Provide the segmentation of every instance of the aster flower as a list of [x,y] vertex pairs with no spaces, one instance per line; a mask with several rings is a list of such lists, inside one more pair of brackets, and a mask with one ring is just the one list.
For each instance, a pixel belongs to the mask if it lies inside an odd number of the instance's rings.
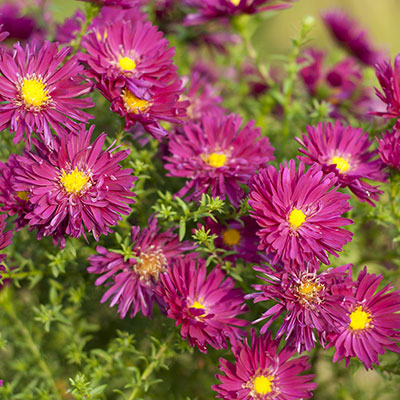
[[[2,250],[7,247],[11,244],[12,236],[12,231],[3,232],[6,227],[6,222],[7,215],[5,214],[1,214],[0,217],[0,250]],[[6,255],[2,254],[0,254],[0,263],[3,262],[6,257]]]
[[243,292],[239,289],[234,289],[234,279],[226,277],[219,267],[214,268],[208,276],[205,261],[200,259],[196,262],[194,257],[187,257],[175,261],[168,273],[160,275],[160,284],[157,289],[157,293],[161,296],[165,303],[168,317],[176,320],[176,326],[181,325],[181,335],[183,340],[187,339],[192,347],[197,346],[202,353],[207,353],[207,344],[216,349],[227,348],[227,340],[234,341],[247,333],[239,328],[246,326],[247,322],[236,317],[247,311],[244,301]]
[[279,170],[272,166],[262,170],[253,179],[250,189],[250,198],[249,203],[254,210],[250,213],[256,220],[261,229],[257,233],[260,239],[259,249],[274,253],[273,264],[280,260],[285,261],[296,260],[299,264],[311,260],[315,257],[324,263],[329,264],[328,253],[336,255],[352,237],[352,233],[340,227],[353,222],[349,219],[340,216],[351,209],[348,200],[350,196],[330,189],[337,184],[337,178],[334,173],[324,174],[319,165],[313,165],[307,172],[302,162],[296,170],[295,161],[290,159],[289,164],[281,165]]
[[344,12],[340,10],[331,10],[324,13],[322,17],[330,32],[338,43],[349,51],[351,55],[357,58],[358,60],[367,65],[374,66],[382,57],[382,53],[374,49],[370,42],[366,31],[361,29],[358,23]]
[[121,8],[126,9],[137,7],[142,3],[145,1],[143,0],[78,0],[81,1],[88,2],[101,7],[108,6]]
[[298,375],[310,368],[307,355],[295,359],[289,360],[294,354],[296,350],[285,347],[278,352],[279,340],[273,340],[270,333],[257,337],[253,329],[251,335],[251,347],[246,340],[236,344],[232,349],[235,360],[234,364],[220,357],[220,369],[225,375],[215,375],[222,383],[213,386],[212,389],[217,392],[217,397],[226,400],[265,400],[269,399],[284,400],[306,399],[312,397],[312,392],[318,385],[311,381],[315,375]]
[[259,240],[256,234],[258,226],[254,220],[250,217],[241,217],[241,220],[229,220],[222,223],[213,221],[211,218],[207,218],[205,222],[206,229],[210,230],[212,234],[216,234],[215,246],[218,248],[236,252],[236,254],[229,255],[225,259],[234,263],[238,259],[242,259],[246,262],[251,263],[257,263],[263,261],[267,261],[267,257],[264,255],[259,253],[257,248]]
[[272,0],[185,0],[185,4],[189,6],[198,9],[196,13],[188,15],[185,21],[185,25],[197,25],[223,17],[229,17],[241,14],[254,14],[259,12],[280,10],[290,7],[289,0],[276,1]]
[[394,70],[389,62],[383,61],[376,65],[376,75],[383,91],[379,91],[376,87],[375,90],[376,94],[381,101],[386,104],[386,111],[376,111],[371,113],[386,118],[400,118],[400,54],[395,57],[394,64]]
[[42,137],[46,145],[52,146],[52,140],[51,127],[59,135],[70,129],[77,129],[78,125],[76,121],[87,122],[91,116],[81,110],[92,106],[91,98],[77,98],[90,92],[91,84],[83,83],[79,75],[84,69],[74,56],[62,65],[64,58],[68,55],[69,49],[59,49],[57,44],[47,42],[37,51],[35,47],[27,45],[25,51],[18,43],[14,47],[14,53],[12,57],[6,52],[0,53],[0,97],[2,101],[0,107],[0,131],[9,127],[11,132],[15,133],[14,142],[19,143],[25,135],[29,144],[32,131]]
[[184,133],[172,136],[169,143],[169,151],[173,156],[165,158],[169,163],[164,166],[169,172],[169,176],[185,177],[189,179],[186,184],[176,195],[181,196],[187,195],[191,191],[193,192],[187,196],[187,200],[194,199],[198,200],[210,188],[213,197],[219,196],[223,199],[228,198],[234,205],[238,205],[245,193],[239,184],[248,184],[251,176],[255,174],[258,168],[265,166],[267,162],[273,159],[273,150],[268,139],[260,136],[260,129],[254,127],[254,121],[249,122],[240,130],[242,119],[239,115],[232,114],[227,116],[219,113],[211,113],[202,117],[200,123],[188,122],[184,127]]
[[79,9],[77,9],[73,16],[64,20],[62,24],[56,26],[56,30],[55,39],[60,43],[69,43],[76,38],[78,34],[81,30],[86,18],[84,13]]
[[0,211],[6,213],[10,216],[17,215],[17,218],[15,222],[17,230],[26,225],[28,222],[25,218],[26,214],[32,210],[32,206],[28,200],[29,192],[26,191],[20,192],[16,190],[16,186],[17,182],[15,172],[19,165],[16,154],[11,154],[7,163],[0,162],[0,204]]
[[132,176],[132,169],[122,169],[119,163],[128,156],[129,150],[120,151],[115,153],[116,148],[109,147],[106,151],[102,150],[106,137],[104,133],[98,136],[95,141],[91,143],[94,125],[87,131],[82,124],[78,131],[63,135],[54,142],[55,147],[54,151],[49,150],[39,141],[34,140],[35,152],[25,151],[24,155],[17,158],[19,167],[15,169],[16,182],[15,189],[21,192],[29,192],[28,200],[33,210],[24,216],[29,222],[29,226],[33,229],[38,228],[38,239],[44,236],[51,236],[63,246],[65,242],[64,235],[78,238],[85,233],[85,229],[93,234],[94,238],[98,241],[100,235],[112,232],[110,226],[116,225],[122,218],[120,214],[127,215],[132,211],[129,205],[133,202],[131,189],[136,178]]
[[294,264],[295,268],[287,268],[277,271],[266,266],[253,268],[264,275],[258,277],[267,283],[252,286],[257,292],[246,296],[247,299],[253,298],[255,303],[265,301],[272,300],[277,303],[269,308],[254,323],[267,320],[260,332],[265,333],[269,327],[280,315],[284,314],[283,322],[277,333],[277,338],[285,337],[285,342],[290,346],[295,347],[297,352],[310,351],[315,345],[316,339],[314,331],[318,333],[322,346],[326,346],[326,333],[337,330],[335,326],[336,321],[346,321],[347,311],[344,306],[344,296],[350,293],[353,285],[350,264],[333,269],[329,269],[318,274],[316,272],[319,267],[318,263],[311,262],[301,266]]
[[337,184],[341,187],[348,187],[358,198],[362,202],[367,201],[370,205],[375,206],[372,200],[379,201],[379,195],[383,193],[378,188],[364,181],[364,179],[379,181],[385,181],[385,175],[382,171],[383,165],[379,159],[373,159],[378,151],[368,151],[373,141],[369,139],[369,135],[361,129],[349,126],[345,128],[338,120],[334,125],[327,123],[319,123],[316,127],[308,126],[306,128],[307,133],[303,133],[302,139],[295,138],[304,148],[298,150],[306,156],[297,157],[308,165],[319,164],[325,173],[334,172],[338,179]]
[[131,231],[131,257],[125,260],[123,255],[108,250],[100,246],[96,247],[98,254],[94,255],[89,258],[91,266],[87,269],[89,273],[102,274],[96,281],[96,285],[106,284],[109,288],[101,299],[102,303],[112,298],[110,308],[118,303],[118,312],[123,319],[129,311],[132,319],[140,310],[144,316],[152,317],[154,300],[164,311],[164,304],[161,298],[155,291],[161,273],[168,272],[173,261],[183,256],[184,252],[195,248],[188,242],[180,242],[177,235],[170,229],[162,233],[157,225],[157,219],[151,216],[145,229],[140,232],[140,226],[132,226]]
[[346,322],[341,324],[338,320],[338,332],[329,335],[330,342],[336,349],[333,359],[334,363],[345,358],[347,367],[352,356],[356,357],[363,363],[367,370],[372,368],[373,364],[379,364],[378,354],[384,354],[385,349],[400,353],[400,347],[396,344],[400,338],[400,290],[390,291],[394,288],[388,285],[376,292],[383,278],[382,275],[369,274],[365,267],[358,276],[354,298],[348,300],[348,317]]
[[390,167],[395,169],[400,170],[400,130],[394,129],[392,133],[388,131],[382,134],[382,139],[377,139],[379,144],[378,150],[380,157],[384,164]]

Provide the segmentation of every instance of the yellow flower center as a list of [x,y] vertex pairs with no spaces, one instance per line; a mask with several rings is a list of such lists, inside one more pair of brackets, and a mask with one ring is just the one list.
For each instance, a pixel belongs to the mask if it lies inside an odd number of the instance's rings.
[[125,106],[128,111],[135,114],[140,114],[138,113],[146,112],[150,106],[150,102],[145,100],[140,99],[127,89],[124,89],[122,93],[122,98]]
[[165,272],[168,263],[166,258],[161,249],[152,249],[152,245],[149,250],[140,254],[140,260],[134,266],[135,272],[139,274],[141,280],[148,282],[153,278],[156,282],[159,278],[160,273]]
[[342,173],[346,173],[350,167],[350,163],[345,159],[341,157],[335,156],[331,159],[331,164],[335,165],[338,170]]
[[260,394],[264,395],[272,391],[272,385],[271,387],[272,378],[269,376],[267,377],[263,375],[256,377],[253,382],[254,391],[258,394]]
[[226,162],[226,158],[225,154],[213,153],[206,157],[205,162],[209,164],[211,166],[217,168],[224,166]]
[[21,199],[21,200],[28,201],[29,192],[25,191],[17,191],[16,193],[17,197]]
[[226,245],[231,246],[237,245],[239,242],[241,238],[241,236],[238,230],[236,229],[228,229],[223,232],[223,241]]
[[136,68],[136,64],[135,61],[128,57],[123,57],[119,59],[119,65],[122,71],[131,71],[135,69]]
[[238,6],[241,0],[230,0],[230,1],[233,5]]
[[350,321],[349,327],[353,330],[361,330],[365,329],[369,327],[369,324],[372,319],[371,314],[365,311],[363,311],[363,309],[360,305],[357,309],[350,314],[350,318],[351,322]]
[[305,221],[306,220],[306,216],[302,211],[295,208],[294,208],[289,215],[288,221],[291,226],[296,229],[300,227]]
[[315,274],[306,274],[302,279],[301,283],[296,287],[294,289],[294,293],[301,305],[309,308],[313,308],[313,304],[317,303],[317,304],[321,303],[322,299],[320,298],[320,294],[321,290],[323,290],[325,286],[319,282],[318,278],[316,278]]
[[[205,310],[205,306],[201,303],[197,301],[193,301],[195,302],[191,305],[191,308],[199,309],[203,309]],[[196,316],[198,317],[202,317],[206,315],[205,311],[204,313],[203,314]]]
[[39,107],[43,105],[50,100],[50,96],[48,96],[48,90],[46,90],[46,86],[43,82],[41,78],[34,77],[30,79],[24,78],[23,82],[20,89],[20,92],[26,106],[31,107]]
[[67,174],[63,169],[60,181],[67,193],[79,195],[87,188],[90,187],[89,176],[76,168]]

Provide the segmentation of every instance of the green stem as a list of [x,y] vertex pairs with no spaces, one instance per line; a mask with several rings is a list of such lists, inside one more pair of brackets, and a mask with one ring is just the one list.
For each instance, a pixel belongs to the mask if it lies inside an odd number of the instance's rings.
[[63,399],[57,387],[56,383],[49,367],[42,357],[39,349],[36,345],[29,331],[25,326],[23,322],[19,319],[13,306],[12,301],[11,301],[4,308],[8,314],[15,324],[15,325],[24,337],[26,343],[28,347],[36,358],[40,367],[44,374],[47,378],[53,390],[55,396],[54,399],[59,400]]
[[128,399],[131,400],[135,399],[140,392],[142,388],[143,384],[157,368],[160,360],[163,355],[168,348],[168,346],[175,334],[175,332],[172,332],[161,346],[159,350],[155,356],[152,362],[147,366],[136,385]]

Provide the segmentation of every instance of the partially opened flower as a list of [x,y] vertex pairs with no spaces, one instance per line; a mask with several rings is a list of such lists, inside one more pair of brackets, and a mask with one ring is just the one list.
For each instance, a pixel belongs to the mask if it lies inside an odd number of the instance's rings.
[[368,183],[364,180],[385,181],[385,175],[382,170],[383,166],[381,161],[375,157],[378,151],[369,151],[373,140],[369,140],[369,135],[360,128],[356,128],[349,126],[343,126],[338,120],[334,125],[327,123],[319,123],[316,127],[312,126],[306,126],[307,133],[303,133],[302,139],[295,138],[304,148],[298,150],[306,156],[297,157],[308,165],[319,164],[325,173],[334,172],[338,178],[337,184],[343,187],[348,187],[357,196],[360,201],[365,201],[374,206],[373,200],[379,200],[379,195],[383,193],[379,188]]
[[246,340],[239,342],[232,348],[234,359],[234,364],[220,357],[219,367],[224,375],[216,375],[221,382],[211,388],[217,392],[217,397],[226,400],[285,400],[306,399],[312,397],[312,390],[316,389],[317,385],[311,381],[315,375],[301,374],[310,368],[307,356],[291,359],[297,351],[286,347],[279,351],[279,340],[273,340],[270,333],[258,337],[253,329],[251,335],[251,347]]
[[326,334],[336,330],[336,321],[346,321],[347,310],[344,306],[345,296],[351,292],[353,285],[350,265],[346,265],[333,269],[329,269],[318,274],[316,271],[319,266],[315,262],[305,263],[304,268],[287,268],[276,271],[268,267],[254,267],[254,270],[262,273],[260,277],[265,283],[252,286],[257,292],[246,296],[246,298],[253,298],[255,303],[265,301],[272,300],[275,304],[268,308],[254,323],[266,320],[260,332],[265,333],[269,327],[280,315],[284,315],[283,321],[277,333],[277,338],[284,336],[287,344],[295,348],[298,353],[309,351],[314,347],[317,340],[315,333],[317,333],[322,345],[326,346]]
[[322,16],[324,21],[331,33],[338,43],[348,50],[353,56],[366,65],[374,66],[382,57],[382,52],[376,50],[372,45],[367,35],[366,31],[362,29],[356,21],[348,16],[344,11],[338,10],[332,10],[325,12]]
[[240,328],[248,325],[247,321],[237,318],[237,316],[247,311],[242,290],[234,288],[235,282],[232,278],[226,277],[219,267],[214,268],[208,276],[205,261],[201,259],[196,260],[192,257],[186,257],[173,263],[169,272],[161,275],[157,292],[162,298],[165,303],[168,317],[176,320],[176,326],[181,325],[181,335],[183,340],[187,339],[192,347],[197,346],[200,351],[207,353],[207,344],[216,349],[227,348],[229,341],[235,341],[247,333]]
[[288,164],[281,165],[279,170],[272,166],[261,170],[254,178],[251,183],[249,204],[253,207],[251,214],[256,220],[260,228],[257,234],[261,240],[259,248],[274,254],[273,264],[281,259],[285,261],[296,260],[299,264],[316,258],[329,265],[328,253],[336,255],[352,237],[352,233],[340,227],[353,223],[350,219],[342,218],[343,214],[351,209],[348,200],[351,196],[338,192],[334,187],[337,183],[337,178],[334,173],[324,174],[319,165],[313,165],[307,172],[302,162],[296,170],[295,161],[291,159]]
[[268,161],[273,159],[273,149],[270,144],[269,139],[260,135],[260,129],[254,127],[254,121],[249,122],[241,130],[242,118],[238,115],[232,114],[227,116],[217,112],[202,116],[201,123],[188,122],[184,127],[184,132],[171,136],[169,144],[169,150],[172,155],[165,159],[169,162],[164,166],[169,172],[169,176],[187,177],[188,181],[185,186],[177,193],[178,197],[187,195],[186,199],[198,199],[210,189],[212,197],[219,196],[223,199],[228,198],[234,205],[238,205],[245,193],[240,184],[246,185],[259,168],[266,166]]
[[392,132],[388,131],[382,134],[382,139],[377,139],[379,144],[378,150],[380,157],[384,164],[390,167],[395,169],[400,170],[400,130],[395,128]]
[[329,335],[330,342],[336,349],[333,360],[335,362],[340,361],[345,358],[347,367],[352,357],[357,357],[364,365],[367,370],[373,368],[373,364],[379,364],[378,354],[385,354],[385,349],[400,353],[400,348],[397,344],[400,339],[400,290],[391,291],[392,286],[388,285],[376,292],[380,283],[384,279],[382,275],[369,274],[365,267],[358,276],[354,298],[347,298],[348,316],[345,323],[338,321],[338,332]]
[[62,64],[69,51],[68,47],[60,50],[55,43],[46,42],[40,49],[36,49],[35,45],[28,46],[24,50],[18,43],[14,47],[13,57],[6,52],[0,52],[0,100],[0,131],[9,128],[15,135],[13,142],[17,143],[26,137],[28,144],[33,131],[42,138],[47,146],[52,146],[53,141],[51,128],[59,135],[66,132],[70,129],[78,129],[78,122],[87,122],[91,116],[81,110],[93,106],[92,102],[89,97],[82,98],[81,96],[89,93],[92,85],[88,83],[82,83],[82,78],[79,74],[83,72],[83,68],[75,56]]
[[87,131],[82,124],[77,132],[62,135],[60,139],[56,138],[54,151],[47,149],[41,142],[34,140],[35,152],[25,151],[24,155],[17,158],[19,165],[15,170],[16,182],[15,189],[19,192],[28,192],[27,198],[33,210],[24,217],[29,221],[30,228],[38,230],[38,238],[45,236],[53,236],[55,240],[64,245],[66,235],[78,238],[85,233],[85,229],[93,234],[94,238],[98,241],[100,234],[107,234],[112,231],[110,227],[117,224],[122,219],[121,215],[128,215],[131,211],[130,205],[133,201],[133,194],[131,190],[136,179],[132,174],[132,170],[122,168],[119,163],[129,155],[129,149],[115,152],[116,148],[102,149],[106,138],[106,134],[99,135],[95,141],[91,143],[94,125]]

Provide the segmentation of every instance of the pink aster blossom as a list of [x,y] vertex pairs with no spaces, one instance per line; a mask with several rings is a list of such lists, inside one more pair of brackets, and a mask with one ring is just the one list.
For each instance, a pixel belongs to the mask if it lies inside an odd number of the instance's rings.
[[146,228],[141,231],[139,226],[132,226],[131,231],[131,256],[127,259],[122,255],[108,250],[101,246],[97,246],[97,254],[89,258],[91,266],[87,269],[89,273],[102,274],[96,281],[96,285],[104,284],[109,288],[101,299],[102,303],[111,298],[110,308],[118,303],[118,312],[123,319],[130,310],[129,316],[133,318],[139,311],[145,316],[152,318],[154,300],[164,312],[165,306],[161,298],[155,291],[161,273],[169,271],[171,263],[177,259],[183,257],[183,253],[196,247],[188,241],[180,242],[177,235],[170,229],[162,233],[157,225],[157,219],[151,216],[148,221]]
[[295,138],[304,148],[298,150],[306,156],[299,156],[298,158],[308,165],[319,164],[325,173],[334,172],[338,178],[337,184],[341,187],[348,187],[358,198],[362,202],[367,201],[370,205],[375,206],[374,201],[379,201],[379,195],[383,193],[379,188],[368,183],[364,180],[385,181],[385,175],[382,170],[383,166],[382,162],[376,158],[377,152],[369,150],[372,143],[367,132],[363,132],[362,128],[356,128],[349,126],[343,126],[338,120],[334,125],[327,123],[319,123],[316,127],[312,126],[307,126],[302,138]]
[[382,134],[382,139],[377,139],[379,144],[378,152],[382,161],[385,165],[395,169],[400,170],[400,130],[395,128],[392,132],[388,131]]
[[268,161],[273,160],[273,149],[270,144],[269,139],[260,135],[260,129],[254,127],[254,121],[249,122],[241,130],[242,118],[238,115],[232,114],[227,116],[217,112],[202,116],[200,123],[188,122],[184,127],[184,132],[170,137],[169,150],[172,156],[164,158],[169,162],[164,166],[169,172],[169,176],[185,177],[188,179],[185,186],[178,192],[176,196],[186,196],[187,200],[193,199],[197,200],[210,189],[213,197],[219,196],[223,199],[228,198],[233,204],[237,206],[245,193],[240,184],[248,185],[250,179],[260,167],[266,166]]
[[345,358],[347,367],[352,357],[357,357],[364,365],[367,370],[373,368],[373,364],[379,365],[378,354],[384,354],[385,349],[400,353],[400,348],[397,344],[400,339],[400,290],[392,291],[393,287],[389,284],[377,292],[378,287],[383,279],[383,275],[368,274],[366,267],[359,274],[353,298],[348,298],[347,307],[347,319],[344,323],[337,320],[338,331],[329,335],[331,346],[335,346],[336,350],[332,361],[337,362]]
[[336,321],[346,321],[347,311],[344,305],[345,294],[351,293],[353,285],[350,264],[335,268],[331,268],[318,274],[316,272],[319,266],[312,262],[300,268],[287,268],[277,271],[265,266],[253,268],[262,274],[259,278],[263,280],[264,284],[252,285],[257,292],[246,296],[246,298],[253,298],[255,303],[272,300],[275,304],[268,308],[254,323],[267,320],[261,329],[261,334],[265,333],[270,326],[279,316],[284,315],[284,319],[277,333],[277,338],[285,337],[285,342],[290,346],[295,347],[297,352],[309,351],[314,347],[317,340],[315,333],[317,333],[322,345],[326,347],[326,334],[336,330]]
[[247,325],[247,321],[237,318],[238,315],[245,313],[247,309],[244,303],[244,297],[241,289],[234,289],[235,282],[232,278],[226,277],[219,267],[214,268],[207,276],[207,269],[204,260],[200,259],[196,262],[193,257],[186,257],[173,263],[169,272],[161,275],[157,292],[162,298],[165,303],[168,317],[176,320],[176,326],[181,325],[181,335],[183,340],[187,339],[192,347],[197,346],[201,352],[207,353],[207,344],[216,349],[227,348],[229,340],[234,341],[247,333],[240,328]]
[[143,3],[147,0],[78,0],[81,1],[88,2],[102,7],[106,6],[112,7],[116,7],[124,9],[128,9],[132,8],[137,7],[142,3]]
[[6,52],[0,53],[0,100],[0,131],[8,128],[15,134],[14,143],[18,143],[25,137],[29,143],[33,131],[42,138],[47,146],[52,146],[53,142],[51,128],[59,135],[70,129],[77,129],[79,122],[87,122],[91,116],[81,110],[93,106],[92,102],[89,97],[83,98],[81,96],[89,93],[92,85],[88,83],[82,83],[82,79],[79,75],[83,70],[76,57],[71,58],[63,64],[63,61],[69,52],[69,48],[59,49],[57,44],[46,42],[39,50],[33,45],[27,45],[25,51],[18,43],[14,47],[13,57]]
[[28,201],[33,210],[25,216],[31,229],[38,229],[37,235],[39,239],[45,236],[51,236],[63,246],[65,242],[65,235],[78,238],[82,235],[86,237],[85,229],[93,234],[94,238],[98,241],[100,235],[112,232],[110,226],[115,225],[122,219],[121,215],[128,215],[131,211],[129,204],[133,203],[131,188],[136,179],[132,174],[132,170],[122,168],[119,163],[129,155],[129,149],[115,152],[116,148],[110,147],[106,150],[102,150],[106,137],[104,133],[98,136],[95,141],[91,143],[94,125],[87,131],[82,124],[78,131],[62,135],[60,139],[56,138],[54,142],[54,151],[45,147],[42,142],[34,141],[35,152],[26,150],[23,156],[17,158],[18,166],[15,170],[16,179],[15,190],[28,193]]
[[311,260],[315,257],[324,263],[329,264],[328,253],[336,255],[352,237],[352,233],[340,227],[353,223],[350,219],[345,218],[341,215],[351,209],[348,200],[350,196],[337,191],[337,178],[334,173],[324,174],[319,165],[314,165],[306,172],[304,162],[296,169],[294,160],[290,160],[288,164],[281,165],[279,170],[272,166],[261,170],[253,179],[250,188],[250,198],[249,203],[254,210],[250,213],[256,220],[261,229],[257,233],[260,239],[259,249],[274,254],[273,264],[282,259],[283,262],[295,260],[300,264]]
[[[6,227],[6,221],[7,215],[5,214],[1,214],[0,217],[0,250],[2,250],[10,245],[12,240],[12,236],[13,232],[11,231],[4,232],[4,231]],[[0,254],[0,263],[3,262],[6,257],[6,255],[2,254]]]
[[226,400],[287,400],[306,399],[312,397],[312,390],[316,389],[317,385],[311,381],[315,375],[301,374],[310,368],[307,356],[291,359],[296,350],[285,347],[278,351],[279,341],[272,338],[270,333],[258,337],[253,329],[251,335],[251,347],[246,339],[242,342],[238,342],[232,349],[234,357],[234,364],[220,357],[220,369],[224,375],[215,375],[222,382],[212,387],[217,393],[217,397]]

